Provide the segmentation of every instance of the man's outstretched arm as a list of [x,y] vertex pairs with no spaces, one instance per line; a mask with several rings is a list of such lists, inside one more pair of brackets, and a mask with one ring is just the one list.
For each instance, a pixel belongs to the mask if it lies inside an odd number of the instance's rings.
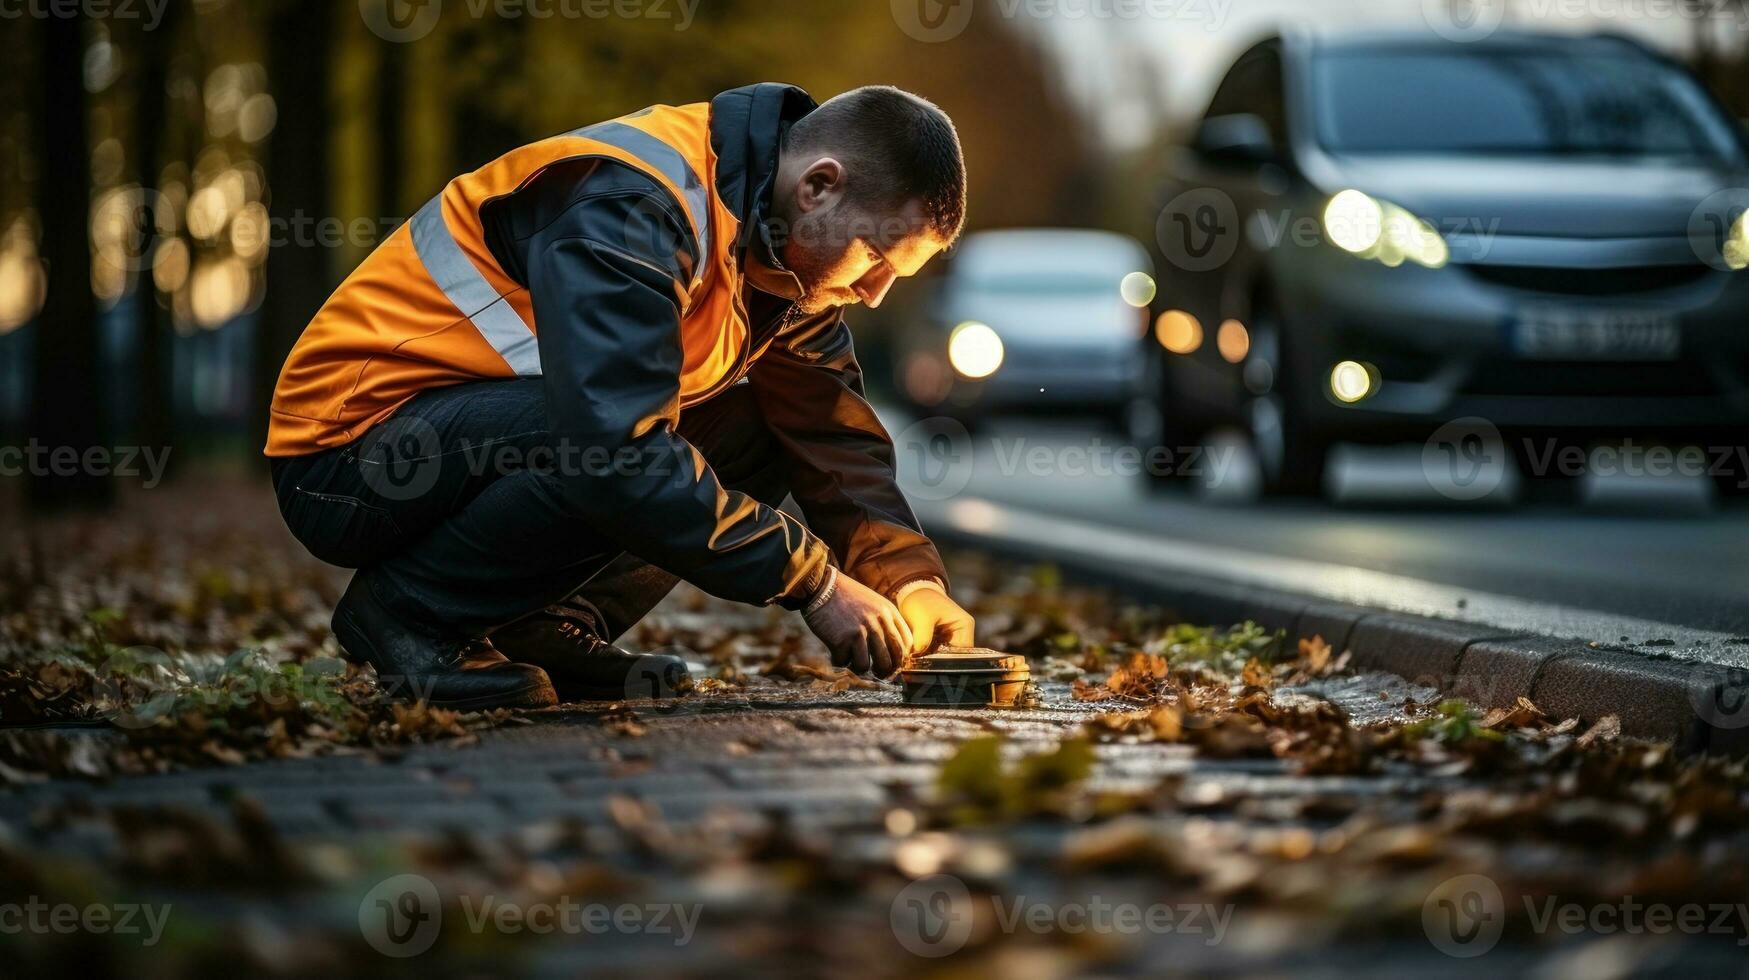
[[785,450],[793,493],[815,531],[827,541],[850,576],[897,602],[913,633],[913,649],[921,652],[937,640],[965,646],[972,642],[973,619],[947,597],[947,575],[939,553],[922,529],[897,484],[893,442],[867,401],[848,326],[836,310],[797,325],[780,336],[754,366],[750,378],[769,427]]

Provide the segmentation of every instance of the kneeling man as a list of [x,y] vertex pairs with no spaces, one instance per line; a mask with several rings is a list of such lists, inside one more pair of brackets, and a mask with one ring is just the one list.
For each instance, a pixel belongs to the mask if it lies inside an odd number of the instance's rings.
[[[856,89],[818,106],[796,87],[759,83],[693,105],[653,107],[520,148],[451,183],[361,263],[316,315],[291,353],[275,390],[268,448],[280,507],[291,532],[319,559],[358,570],[334,614],[334,632],[349,658],[373,665],[391,694],[466,709],[624,696],[635,677],[682,678],[679,659],[632,655],[611,644],[683,578],[722,598],[799,610],[838,664],[884,676],[936,642],[971,643],[973,620],[950,598],[941,560],[895,484],[893,445],[866,401],[842,307],[878,304],[896,279],[914,274],[960,235],[967,193],[962,151],[950,119],[931,103],[888,86]],[[807,526],[776,508],[793,495]]]

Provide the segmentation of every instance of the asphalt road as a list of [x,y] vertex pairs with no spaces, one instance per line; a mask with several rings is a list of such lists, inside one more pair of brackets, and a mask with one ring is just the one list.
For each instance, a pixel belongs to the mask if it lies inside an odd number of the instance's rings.
[[1587,483],[1577,503],[1511,504],[1509,479],[1494,498],[1469,503],[1447,499],[1426,486],[1416,448],[1346,455],[1334,465],[1331,491],[1324,500],[1285,501],[1256,499],[1253,463],[1243,446],[1213,446],[1204,483],[1165,493],[1149,488],[1132,459],[1120,456],[1121,437],[1089,424],[1015,419],[989,423],[955,446],[938,437],[930,424],[883,411],[899,441],[902,478],[924,513],[960,501],[984,501],[1159,540],[1343,566],[1541,603],[1749,637],[1749,507],[1716,505],[1706,483],[1620,477]]

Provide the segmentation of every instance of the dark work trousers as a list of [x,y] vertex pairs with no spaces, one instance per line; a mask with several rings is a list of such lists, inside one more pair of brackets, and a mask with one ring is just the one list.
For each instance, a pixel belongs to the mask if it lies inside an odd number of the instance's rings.
[[[605,639],[614,639],[637,622],[672,589],[678,579],[614,545],[598,528],[560,510],[554,480],[614,478],[601,459],[555,456],[552,450],[541,379],[471,382],[423,392],[352,444],[306,456],[274,459],[272,472],[281,512],[292,533],[317,559],[358,570],[374,597],[405,622],[443,634],[475,636],[554,605],[594,614]],[[678,431],[698,449],[725,486],[775,507],[787,494],[776,444],[744,383],[682,413]]]

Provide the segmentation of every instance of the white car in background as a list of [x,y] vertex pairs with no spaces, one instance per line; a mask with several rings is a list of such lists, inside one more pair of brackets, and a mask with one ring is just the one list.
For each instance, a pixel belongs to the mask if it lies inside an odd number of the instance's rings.
[[969,234],[957,248],[923,323],[901,336],[895,358],[898,388],[918,410],[970,420],[994,414],[1034,412],[1100,416],[1120,422],[1137,393],[1141,378],[1140,340],[1148,331],[1148,306],[1154,295],[1151,258],[1133,238],[1102,231],[1051,228],[986,231]]

